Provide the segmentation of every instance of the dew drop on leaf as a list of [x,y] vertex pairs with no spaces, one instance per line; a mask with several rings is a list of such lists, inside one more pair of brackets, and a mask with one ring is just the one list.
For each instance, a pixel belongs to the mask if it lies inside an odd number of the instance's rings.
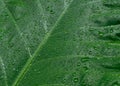
[[103,36],[104,35],[103,32],[99,32],[99,36]]
[[94,48],[93,46],[94,50],[98,50],[97,49],[96,45]]
[[81,58],[81,62],[84,62],[82,63],[89,61],[89,58],[85,57],[87,58]]
[[52,10],[50,10],[50,14],[53,14],[56,13]]
[[73,72],[72,75],[73,77],[76,76],[76,72]]
[[78,78],[76,77],[73,78],[74,83],[77,83],[78,82]]
[[92,51],[90,50],[87,52],[90,54],[92,54]]

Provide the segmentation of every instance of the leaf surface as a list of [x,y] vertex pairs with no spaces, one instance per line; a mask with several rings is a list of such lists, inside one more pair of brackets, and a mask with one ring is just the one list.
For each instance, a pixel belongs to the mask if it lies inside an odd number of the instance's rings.
[[23,69],[25,64],[26,64],[27,60],[31,58],[35,52],[39,44],[41,44],[41,43],[45,36],[54,25],[56,22],[58,18],[69,3],[68,1],[60,0],[59,1],[55,0],[36,0],[32,1],[26,0],[0,0],[0,59],[1,57],[0,66],[1,64],[0,73],[1,80],[0,78],[0,86],[11,86],[14,82],[22,69]]
[[2,86],[119,86],[120,84],[120,50],[120,19],[119,12],[120,14],[119,5],[120,5],[119,0],[113,0],[115,1],[107,0],[73,0],[69,1],[65,0],[34,0],[36,1],[22,0],[18,1],[14,0],[1,0],[0,2],[1,6],[0,17],[1,18],[0,25],[1,34],[0,38],[1,42],[0,41],[1,46],[0,53],[0,64],[1,62],[0,71],[1,76],[0,82],[5,82],[0,84]]

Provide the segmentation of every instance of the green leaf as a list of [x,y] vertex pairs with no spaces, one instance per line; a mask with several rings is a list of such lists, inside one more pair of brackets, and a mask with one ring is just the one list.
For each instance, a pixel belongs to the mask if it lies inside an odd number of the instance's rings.
[[116,0],[112,1],[113,0],[0,0],[0,60],[0,86],[119,86],[120,84],[120,14],[120,1]]

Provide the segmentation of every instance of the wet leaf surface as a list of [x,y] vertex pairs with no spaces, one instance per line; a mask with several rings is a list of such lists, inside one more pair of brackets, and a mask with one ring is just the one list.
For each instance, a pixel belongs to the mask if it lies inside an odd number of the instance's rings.
[[0,86],[120,86],[120,14],[120,1],[116,0],[112,1],[113,0],[0,0]]

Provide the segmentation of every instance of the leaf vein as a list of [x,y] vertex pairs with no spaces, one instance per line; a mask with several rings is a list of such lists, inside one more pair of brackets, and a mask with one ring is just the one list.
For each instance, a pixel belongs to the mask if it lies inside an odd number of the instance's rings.
[[32,56],[31,51],[30,53],[30,49],[27,45],[27,42],[23,36],[23,34],[20,30],[19,26],[18,25],[11,12],[7,6],[6,5],[4,1],[2,0],[2,4],[3,2],[4,7],[6,7],[6,9],[13,22],[14,23],[16,28],[15,28],[18,32],[21,37],[22,37],[22,41],[26,44],[24,44],[26,49],[27,49],[28,52],[30,57]]
[[47,33],[42,42],[41,42],[36,50],[32,56],[33,57],[30,57],[27,61],[25,65],[16,79],[12,86],[17,86],[20,82],[26,73],[29,69],[32,64],[31,64],[39,52],[42,48],[43,46],[47,41],[51,35],[53,31],[59,22],[66,12],[70,5],[74,0],[72,0],[69,5],[68,7],[67,5],[67,9],[66,7],[58,18],[51,30]]
[[40,0],[37,0],[38,4],[38,7],[41,8],[42,18],[43,16],[43,26],[46,34],[48,31],[47,22],[47,18],[45,17],[45,13],[41,3]]

